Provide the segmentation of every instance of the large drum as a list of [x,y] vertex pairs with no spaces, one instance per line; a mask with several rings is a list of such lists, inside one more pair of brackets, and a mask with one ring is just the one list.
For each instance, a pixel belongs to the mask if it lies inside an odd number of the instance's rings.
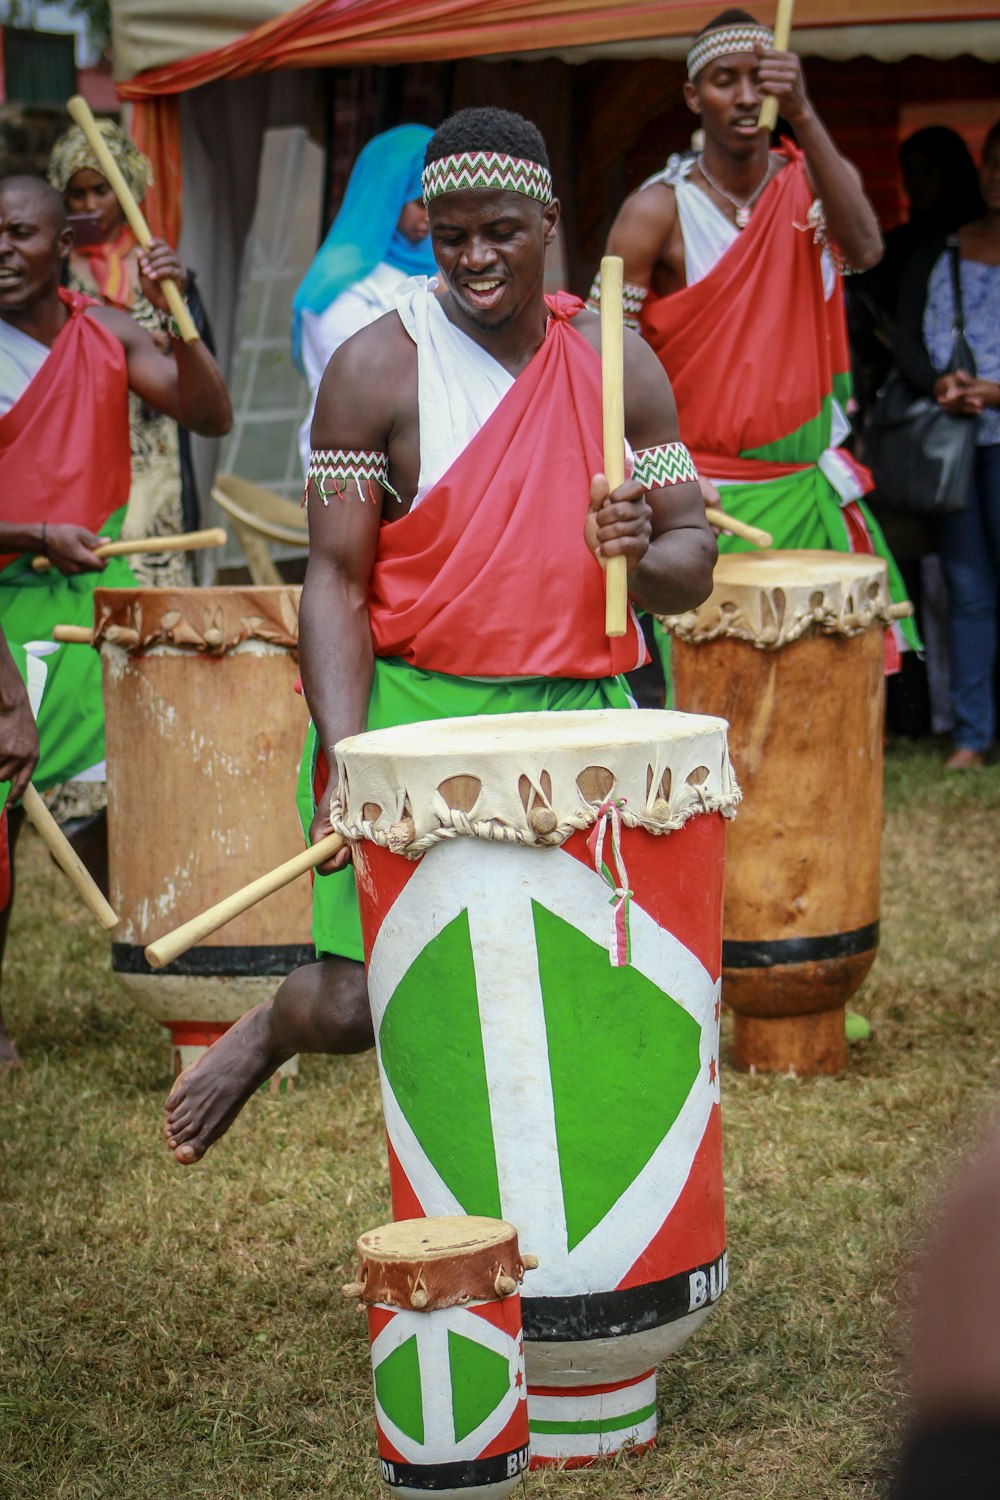
[[523,1248],[540,1261],[523,1292],[532,1461],[580,1463],[655,1437],[655,1366],[701,1322],[727,1285],[717,1063],[725,822],[739,800],[721,720],[661,712],[606,711],[523,714],[426,723],[354,737],[337,746],[344,830],[352,837],[388,1140],[395,1216],[482,1214],[516,1224]]
[[402,1220],[365,1233],[358,1239],[359,1279],[343,1290],[367,1305],[373,1373],[380,1468],[383,1479],[399,1500],[422,1500],[432,1490],[437,1500],[502,1500],[519,1489],[529,1458],[520,1283],[533,1262],[520,1254],[517,1231],[509,1224],[479,1216]]
[[845,1006],[875,962],[879,931],[884,699],[884,631],[898,612],[889,602],[886,564],[876,557],[817,551],[725,554],[717,564],[712,595],[698,610],[668,621],[676,702],[684,709],[722,714],[730,721],[730,746],[746,799],[730,842],[727,863],[723,956],[723,1000],[735,1012],[734,1057],[736,1068],[834,1074],[846,1064]]
[[111,902],[123,918],[112,949],[116,977],[136,1002],[172,1033],[175,1071],[193,1060],[251,1006],[272,996],[280,979],[313,956],[309,883],[296,882],[231,922],[162,971],[153,971],[142,954],[146,943],[199,913],[245,882],[247,868],[268,869],[300,851],[303,843],[295,805],[295,785],[308,718],[304,702],[294,689],[297,676],[298,588],[100,589],[95,594],[95,643],[101,650],[106,726]]

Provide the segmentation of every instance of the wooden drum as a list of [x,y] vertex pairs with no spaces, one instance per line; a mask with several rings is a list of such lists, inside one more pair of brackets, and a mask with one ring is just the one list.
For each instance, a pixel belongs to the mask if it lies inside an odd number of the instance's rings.
[[172,1034],[175,1072],[193,1060],[251,1006],[272,997],[277,983],[297,965],[312,961],[310,888],[297,881],[230,923],[162,971],[153,971],[142,954],[147,943],[211,905],[245,882],[247,867],[268,869],[300,851],[304,842],[295,807],[295,786],[308,715],[297,692],[298,588],[175,588],[95,591],[95,643],[101,651],[106,725],[111,902],[122,918],[112,950],[114,971],[129,995]]
[[367,1304],[381,1476],[395,1496],[421,1500],[431,1491],[438,1500],[500,1500],[518,1490],[529,1458],[520,1283],[535,1261],[520,1253],[517,1231],[508,1223],[481,1217],[442,1217],[400,1221],[366,1233],[358,1239],[359,1279],[343,1290]]
[[696,611],[665,621],[672,634],[671,663],[678,706],[723,715],[730,723],[730,746],[746,799],[728,849],[723,948],[723,996],[735,1015],[734,1060],[736,1068],[809,1074],[836,1073],[846,1064],[845,1006],[875,962],[879,932],[884,700],[884,631],[898,612],[889,602],[886,564],[876,557],[818,551],[728,554],[719,558],[711,598]]
[[606,711],[522,714],[424,723],[353,737],[336,747],[343,807],[338,826],[352,838],[389,1148],[395,1216],[477,1214],[509,1220],[540,1264],[523,1293],[532,1463],[582,1463],[655,1437],[655,1366],[697,1326],[727,1285],[717,1062],[725,821],[738,801],[721,720],[661,712]]

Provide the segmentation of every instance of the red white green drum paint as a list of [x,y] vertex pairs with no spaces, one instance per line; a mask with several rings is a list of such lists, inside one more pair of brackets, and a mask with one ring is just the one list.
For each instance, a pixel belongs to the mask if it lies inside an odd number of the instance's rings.
[[[629,963],[609,963],[609,892],[581,830],[555,849],[461,837],[436,844],[415,861],[363,840],[354,853],[388,1140],[394,1216],[481,1214],[508,1220],[539,1264],[523,1294],[532,1462],[584,1465],[627,1444],[648,1445],[655,1437],[655,1366],[698,1327],[727,1286],[719,1093],[721,931],[725,826],[722,813],[705,811],[668,834],[624,828],[620,848],[631,892]],[[614,768],[614,749],[596,744],[589,762]]]
[[380,1468],[383,1479],[394,1495],[422,1500],[431,1493],[438,1500],[497,1500],[514,1493],[528,1464],[528,1426],[520,1297],[516,1292],[502,1300],[474,1301],[465,1305],[414,1312],[377,1304],[368,1307]]

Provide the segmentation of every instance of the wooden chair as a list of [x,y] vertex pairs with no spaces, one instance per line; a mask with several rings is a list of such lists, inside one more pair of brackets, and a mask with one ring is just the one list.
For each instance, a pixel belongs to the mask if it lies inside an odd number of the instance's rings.
[[278,542],[308,550],[308,526],[305,513],[297,504],[267,489],[235,475],[218,474],[211,492],[214,499],[231,519],[234,532],[243,549],[252,581],[259,585],[280,585],[283,581],[270,553],[268,542]]

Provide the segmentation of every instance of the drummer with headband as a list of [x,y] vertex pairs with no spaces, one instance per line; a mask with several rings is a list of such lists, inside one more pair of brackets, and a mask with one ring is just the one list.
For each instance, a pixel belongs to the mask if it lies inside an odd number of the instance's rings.
[[[49,641],[55,623],[92,627],[95,581],[110,586],[134,581],[122,557],[104,561],[93,548],[120,533],[130,486],[128,392],[200,434],[223,435],[231,424],[231,405],[221,372],[202,342],[186,344],[172,334],[173,357],[167,358],[128,314],[60,287],[61,269],[73,243],[61,194],[40,178],[17,176],[0,180],[0,625],[21,661],[24,647]],[[46,680],[38,712],[41,753],[32,780],[39,792],[76,778],[99,779],[103,776],[104,736],[100,664],[97,653],[72,645],[54,648],[32,671]],[[139,260],[149,301],[166,307],[159,281],[176,273],[174,252],[158,241]],[[78,853],[99,872],[107,856],[103,813]],[[6,839],[11,857],[22,815],[16,807],[8,814]],[[0,1015],[0,1062],[18,1060]],[[4,949],[10,905],[0,911],[0,959]],[[47,556],[52,570],[39,574],[30,567],[34,556]]]
[[[843,448],[851,383],[841,275],[875,266],[883,254],[879,223],[856,168],[840,154],[807,95],[801,64],[795,53],[775,50],[773,33],[745,10],[724,10],[697,35],[688,54],[685,99],[705,138],[700,151],[675,156],[623,204],[609,236],[608,251],[624,258],[626,313],[661,361],[672,382],[684,432],[700,473],[720,488],[725,512],[770,532],[778,548],[819,548],[889,555],[877,525],[862,501],[872,478]],[[764,96],[772,96],[797,138],[774,149],[757,119]],[[889,558],[894,599],[904,598],[902,584]],[[746,546],[723,536],[724,551]]]
[[[690,455],[680,442],[671,388],[656,358],[636,336],[625,340],[624,404],[633,475],[611,495],[603,475],[599,320],[571,295],[543,295],[544,257],[560,219],[545,144],[535,126],[516,115],[489,108],[462,111],[443,124],[428,144],[422,181],[439,277],[408,282],[391,312],[344,343],[328,364],[316,407],[307,491],[311,549],[300,614],[301,674],[314,725],[303,766],[302,808],[313,842],[330,831],[329,761],[336,741],[366,729],[462,715],[629,706],[621,674],[647,659],[634,610],[623,639],[604,634],[604,577],[596,557],[625,556],[634,603],[659,613],[691,608],[709,593],[716,551]],[[362,1050],[373,1043],[355,893],[345,849],[315,884],[313,933],[319,960],[289,976],[272,1003],[244,1016],[176,1085],[167,1105],[166,1137],[179,1162],[195,1162],[225,1129],[262,1079],[294,1052]]]

